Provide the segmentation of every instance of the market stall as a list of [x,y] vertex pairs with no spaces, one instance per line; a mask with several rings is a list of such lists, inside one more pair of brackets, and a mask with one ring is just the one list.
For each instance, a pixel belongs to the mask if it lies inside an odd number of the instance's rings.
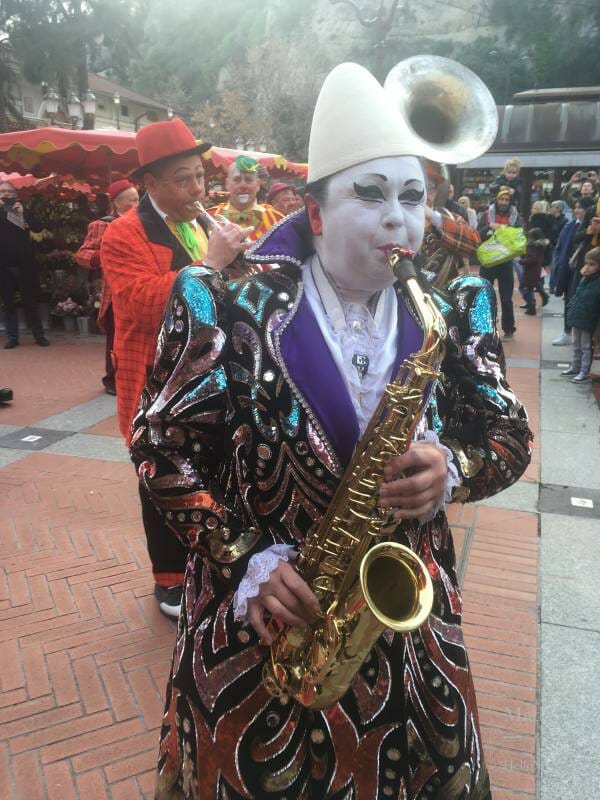
[[[95,191],[104,191],[112,181],[128,176],[138,165],[135,133],[121,130],[71,130],[51,127],[0,134],[0,167],[20,174],[29,173],[38,177],[56,174],[85,182]],[[244,155],[252,156],[268,169],[271,177],[275,179],[290,178],[306,179],[308,165],[288,161],[285,157],[275,154],[244,151]],[[236,150],[214,146],[203,155],[208,180],[224,176],[228,167],[241,152]]]
[[[99,276],[83,274],[76,264],[74,255],[83,240],[89,222],[108,213],[101,204],[106,198],[103,194],[113,181],[126,177],[139,166],[135,133],[121,130],[73,130],[51,127],[0,134],[0,168],[18,190],[25,205],[39,269],[43,302],[52,321],[68,326],[71,317],[94,315]],[[244,155],[252,156],[267,168],[272,179],[304,181],[307,175],[307,165],[291,162],[279,154],[244,151]],[[224,180],[229,166],[241,152],[236,150],[214,146],[203,154],[208,189],[210,185]]]

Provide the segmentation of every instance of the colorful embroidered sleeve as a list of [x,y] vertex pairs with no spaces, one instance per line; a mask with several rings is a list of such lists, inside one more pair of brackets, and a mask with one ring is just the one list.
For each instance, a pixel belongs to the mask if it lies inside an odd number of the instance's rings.
[[495,329],[496,301],[493,289],[487,280],[472,276],[458,279],[449,285],[447,292],[448,303],[440,294],[433,294],[445,315],[449,326],[448,351],[442,369],[444,376],[438,392],[433,421],[440,434],[440,441],[452,450],[463,484],[455,490],[454,499],[462,502],[479,500],[491,496],[512,484],[523,474],[530,461],[532,437],[528,424],[526,411],[505,379],[505,361],[500,341]]
[[158,342],[157,354],[152,374],[142,394],[140,407],[132,425],[131,453],[140,478],[155,506],[168,525],[185,545],[212,558],[223,577],[236,586],[245,574],[248,561],[252,554],[273,544],[273,539],[247,523],[238,510],[230,508],[219,488],[224,463],[227,447],[243,447],[243,442],[226,441],[225,428],[228,388],[225,354],[229,343],[224,328],[223,284],[220,276],[202,267],[189,267],[179,272],[168,302]]
[[78,265],[85,269],[92,269],[100,267],[101,263],[100,254],[100,249],[103,236],[109,223],[102,220],[97,220],[90,223],[87,230],[86,236],[82,245],[75,255],[75,259]]
[[467,257],[474,252],[481,242],[479,233],[456,215],[451,216],[441,215],[442,226],[440,231],[436,227],[436,231],[441,240],[441,246],[452,254],[463,257]]

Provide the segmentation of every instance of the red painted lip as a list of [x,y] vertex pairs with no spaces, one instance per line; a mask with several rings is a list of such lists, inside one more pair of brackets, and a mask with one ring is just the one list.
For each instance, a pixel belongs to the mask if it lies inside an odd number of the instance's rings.
[[401,251],[402,255],[411,258],[415,255],[415,251],[402,247],[396,244],[388,244],[380,246],[376,248],[382,252],[387,256],[390,251],[396,249]]

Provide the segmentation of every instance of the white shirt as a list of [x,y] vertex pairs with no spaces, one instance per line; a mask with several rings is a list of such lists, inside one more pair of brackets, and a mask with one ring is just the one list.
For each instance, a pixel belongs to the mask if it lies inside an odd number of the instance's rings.
[[[357,416],[360,434],[364,432],[386,387],[390,380],[397,349],[398,305],[393,285],[379,293],[369,305],[344,302],[323,269],[318,256],[314,255],[305,262],[302,268],[305,295],[341,376],[344,381]],[[358,368],[356,361],[363,364],[362,370]]]

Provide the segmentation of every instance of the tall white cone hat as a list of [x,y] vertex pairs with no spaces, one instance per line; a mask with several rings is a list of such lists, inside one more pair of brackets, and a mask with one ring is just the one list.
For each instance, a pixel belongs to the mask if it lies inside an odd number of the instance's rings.
[[399,112],[395,110],[389,95],[370,72],[358,64],[347,62],[335,67],[326,77],[317,100],[313,116],[308,153],[308,182],[312,182],[363,162],[382,157],[407,155],[426,156],[425,147],[420,143]]

